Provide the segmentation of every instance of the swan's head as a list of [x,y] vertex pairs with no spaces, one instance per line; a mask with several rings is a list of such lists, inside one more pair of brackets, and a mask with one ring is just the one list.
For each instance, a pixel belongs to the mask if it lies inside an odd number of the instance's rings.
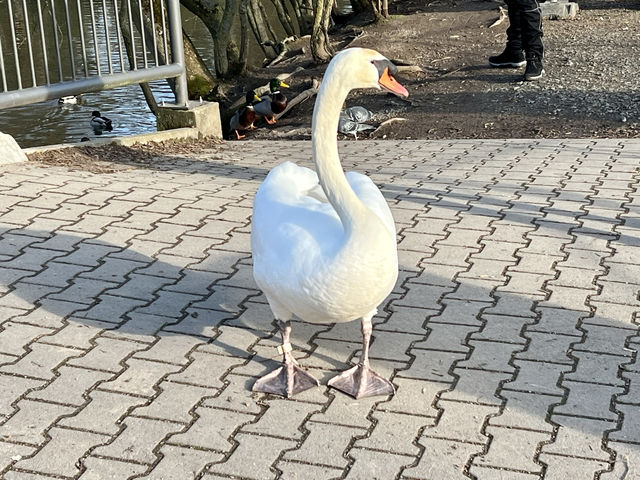
[[397,67],[389,60],[375,50],[360,48],[349,48],[338,53],[331,62],[328,68],[327,74],[336,74],[341,76],[345,86],[350,89],[361,88],[372,88],[383,89],[402,97],[408,97],[409,93],[395,78]]

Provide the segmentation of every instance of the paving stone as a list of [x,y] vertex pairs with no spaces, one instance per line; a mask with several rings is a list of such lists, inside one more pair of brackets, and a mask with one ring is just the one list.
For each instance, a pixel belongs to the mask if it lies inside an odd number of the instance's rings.
[[[523,327],[532,323],[532,319],[525,317],[504,316],[496,315],[482,315],[481,319],[485,322],[481,330],[475,332],[470,335],[470,340],[478,340],[504,342],[512,344],[525,344],[526,340],[522,334]],[[510,348],[517,349],[516,345],[514,345]]]
[[[317,405],[293,401],[286,399],[272,399],[266,402],[268,408],[260,417],[257,421],[245,425],[241,428],[241,432],[249,432],[262,435],[268,435],[299,440],[303,435],[303,425],[306,419],[315,411],[319,408]],[[319,419],[314,417],[315,421]]]
[[[259,395],[251,391],[251,387],[255,381],[255,379],[237,375],[227,375],[225,378],[225,388],[216,396],[207,398],[202,402],[202,406],[212,407],[224,409],[228,409],[240,412],[251,413],[256,415],[262,411],[262,407],[258,403]],[[295,398],[300,401],[301,396]]]
[[469,473],[484,480],[535,480],[540,478],[539,474],[534,474],[524,473],[517,471],[508,470],[500,468],[486,467],[473,464],[469,469]]
[[44,443],[46,438],[44,430],[54,423],[60,417],[72,413],[75,409],[71,407],[31,400],[24,399],[16,403],[16,413],[0,426],[0,439],[5,441],[18,442],[24,444],[36,446]]
[[471,369],[455,368],[453,373],[459,377],[452,390],[443,392],[440,397],[442,399],[454,400],[478,403],[485,405],[500,405],[502,402],[496,394],[501,384],[512,377],[511,373],[506,373]]
[[371,415],[376,422],[374,428],[366,438],[356,441],[353,446],[368,449],[383,450],[393,453],[414,456],[418,455],[420,452],[414,442],[419,434],[419,430],[423,427],[433,427],[435,424],[435,418],[428,418],[391,412],[376,412]]
[[610,439],[616,441],[631,442],[640,444],[640,414],[636,405],[632,405],[616,404],[615,406],[616,410],[620,411],[624,418],[624,424],[623,422],[622,427],[608,434]]
[[52,380],[55,374],[54,369],[64,361],[83,354],[82,350],[73,349],[54,345],[48,345],[36,343],[29,346],[30,351],[14,364],[4,366],[0,368],[0,372],[5,373],[9,373],[47,380]]
[[202,344],[205,340],[201,338],[169,332],[162,332],[158,341],[153,344],[149,349],[138,351],[134,354],[133,358],[137,358],[169,363],[178,365],[188,363],[188,354],[198,345]]
[[405,466],[410,465],[415,459],[415,457],[370,450],[354,447],[349,452],[349,456],[356,460],[349,470],[345,479],[350,480],[368,479],[369,480],[380,480],[392,478]]
[[[333,390],[334,395],[328,405],[315,405],[316,412],[309,419],[321,423],[334,424],[367,429],[371,427],[372,420],[369,418],[370,414],[383,397],[367,397],[356,400],[351,397]],[[395,396],[391,400],[395,399]]]
[[489,419],[488,424],[492,426],[499,426],[509,428],[521,428],[525,426],[530,431],[548,432],[550,435],[553,431],[553,425],[546,420],[548,409],[555,403],[559,403],[563,400],[561,396],[543,395],[539,393],[529,393],[503,390],[498,394],[505,399],[504,407],[499,414]]
[[[482,434],[481,430],[487,416],[497,414],[499,410],[496,406],[488,406],[445,400],[439,400],[436,406],[444,410],[435,427],[427,428],[423,431],[422,436],[418,441],[424,445],[423,441],[424,437],[445,439],[460,442],[483,444],[487,441],[487,437]],[[460,420],[464,418],[463,422]]]
[[569,353],[571,345],[579,341],[579,337],[526,331],[526,335],[530,340],[526,350],[521,352],[516,352],[515,357],[519,360],[527,360],[552,362],[560,364],[572,364],[575,362],[569,357]]
[[593,352],[607,354],[614,353],[620,355],[630,355],[631,353],[623,348],[628,337],[634,335],[636,331],[636,327],[632,330],[626,328],[610,327],[599,325],[593,325],[586,322],[581,326],[586,332],[586,337],[584,343],[578,344],[574,346],[574,350]]
[[[325,466],[313,465],[292,461],[278,461],[276,468],[282,472],[281,480],[306,480],[310,479],[319,480],[329,480],[341,477],[343,471],[342,469]],[[212,475],[208,478],[216,478],[217,476]]]
[[434,417],[439,413],[434,405],[437,395],[442,392],[451,388],[451,384],[432,381],[428,381],[397,377],[392,381],[397,387],[395,395],[387,402],[381,403],[376,406],[376,411],[384,411],[401,413],[406,412],[428,417]]
[[469,358],[457,363],[456,367],[461,368],[479,370],[484,370],[496,372],[513,373],[513,367],[509,364],[509,360],[514,353],[522,349],[522,345],[516,344],[488,341],[479,341],[469,340],[469,345],[472,349]]
[[319,423],[310,421],[305,424],[305,429],[309,430],[309,434],[299,448],[287,451],[283,457],[284,460],[293,460],[306,461],[311,463],[340,468],[346,467],[347,461],[343,456],[344,451],[348,448],[353,438],[366,435],[366,429]]
[[111,378],[113,374],[106,372],[75,367],[65,365],[57,369],[58,374],[54,380],[47,384],[45,388],[33,390],[27,394],[27,398],[59,403],[68,405],[79,406],[85,404],[87,400],[86,395],[88,391],[101,382]]
[[491,436],[491,441],[487,453],[475,458],[473,463],[482,466],[488,466],[534,473],[541,473],[541,466],[535,462],[538,447],[540,443],[549,439],[549,434],[534,432],[527,430],[509,428],[487,427],[485,433]]
[[178,371],[181,367],[177,365],[155,362],[130,358],[126,362],[127,369],[112,380],[100,384],[98,388],[106,391],[127,394],[131,395],[151,397],[158,391],[156,385],[166,376]]
[[215,395],[218,391],[210,389],[189,385],[167,382],[163,382],[159,385],[160,393],[149,405],[139,407],[130,412],[130,415],[161,419],[169,421],[189,423],[193,418],[190,412],[194,406],[200,402],[203,398]]
[[611,402],[613,396],[623,392],[623,388],[589,383],[576,382],[564,380],[561,385],[568,389],[568,395],[564,404],[554,408],[554,413],[577,416],[582,416],[607,420],[616,421],[619,415],[611,411]]
[[124,365],[121,362],[135,352],[146,348],[146,345],[135,342],[100,337],[95,340],[95,346],[84,355],[67,361],[67,365],[85,368],[90,368],[114,373],[118,373],[125,369]]
[[[225,463],[212,465],[209,470],[213,479],[217,477],[216,473],[222,474],[223,476],[231,474],[245,478],[257,480],[270,479],[274,477],[275,471],[270,467],[276,462],[282,451],[295,447],[295,442],[288,440],[269,437],[262,437],[249,434],[237,434],[234,439],[240,444]],[[260,451],[263,453],[258,457],[250,454],[256,451]],[[209,475],[203,478],[211,478]]]
[[168,444],[211,450],[219,452],[225,452],[230,450],[232,445],[231,439],[232,435],[239,425],[250,421],[256,418],[252,415],[224,410],[200,407],[195,410],[196,421],[183,433],[178,433],[171,436],[167,441]]
[[510,382],[503,384],[504,389],[534,393],[563,396],[564,392],[557,384],[558,380],[562,374],[573,370],[571,365],[549,363],[534,361],[516,360],[512,362],[518,369],[517,376]]
[[464,473],[466,463],[471,455],[482,452],[482,445],[463,443],[446,439],[422,437],[419,442],[425,449],[424,453],[415,467],[405,469],[401,478],[408,480],[429,480],[436,479],[461,480],[469,478]]
[[542,453],[549,453],[559,455],[576,456],[588,459],[608,461],[610,455],[602,449],[602,445],[601,438],[605,431],[615,428],[616,422],[559,415],[554,413],[551,417],[551,421],[559,425],[556,436],[553,443],[542,446]]
[[146,399],[110,392],[106,392],[95,390],[87,395],[91,401],[77,412],[74,416],[61,419],[57,424],[63,426],[90,431],[107,435],[114,435],[118,433],[120,422],[130,410],[139,405],[146,403]]
[[2,329],[0,332],[0,352],[13,355],[20,356],[24,355],[26,352],[25,346],[36,338],[45,335],[50,334],[52,330],[45,328],[40,328],[33,325],[29,325],[7,321],[2,324]]
[[547,465],[545,476],[545,480],[565,480],[569,478],[594,478],[596,472],[606,470],[608,466],[606,462],[556,455],[548,455],[544,453],[540,455],[540,461]]
[[5,442],[0,439],[0,472],[4,470],[11,465],[22,458],[30,455],[36,451],[35,447],[13,443]]
[[455,378],[449,371],[452,364],[458,360],[464,359],[465,355],[461,353],[436,351],[432,350],[424,350],[412,349],[410,353],[416,357],[408,369],[398,372],[398,377],[418,379],[439,382],[453,382]]
[[224,457],[222,454],[215,452],[171,445],[165,445],[160,448],[158,452],[162,457],[159,463],[148,473],[139,477],[149,480],[192,480],[203,471],[208,464],[221,461]]
[[92,447],[108,441],[108,436],[82,431],[54,427],[47,432],[52,439],[32,457],[20,460],[13,466],[17,469],[23,469],[35,472],[41,472],[45,474],[72,477],[79,473],[77,460]]
[[147,468],[146,466],[127,462],[120,461],[115,459],[106,459],[89,456],[81,460],[85,470],[79,478],[83,480],[116,480],[126,478],[130,478],[135,475],[144,473]]
[[537,311],[540,315],[536,322],[527,328],[527,332],[539,332],[572,336],[582,337],[583,333],[577,327],[579,321],[585,317],[585,312],[568,310],[560,308],[538,308]]
[[606,446],[616,453],[615,462],[611,471],[604,473],[599,477],[603,480],[616,480],[626,478],[630,480],[640,478],[640,445],[636,444],[631,444],[609,441]]

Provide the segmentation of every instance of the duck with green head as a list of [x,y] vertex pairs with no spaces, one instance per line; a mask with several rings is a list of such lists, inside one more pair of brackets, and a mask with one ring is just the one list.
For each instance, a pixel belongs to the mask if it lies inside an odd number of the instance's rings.
[[281,113],[286,109],[288,101],[286,96],[280,91],[281,86],[287,88],[290,86],[275,77],[269,82],[270,93],[261,97],[261,101],[254,106],[255,110],[258,114],[263,116],[265,120],[268,124],[276,124],[275,115]]
[[256,117],[256,113],[254,107],[254,102],[259,101],[260,99],[253,90],[246,93],[244,106],[237,110],[230,121],[230,130],[234,132],[238,140],[242,139],[246,135],[241,135],[238,131],[245,131],[254,129],[254,124]]

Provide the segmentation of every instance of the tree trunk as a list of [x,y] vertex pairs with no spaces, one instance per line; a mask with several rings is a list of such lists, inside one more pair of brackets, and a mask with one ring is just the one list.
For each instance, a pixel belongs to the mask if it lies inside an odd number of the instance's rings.
[[248,17],[255,36],[267,59],[274,59],[277,55],[275,49],[268,46],[275,44],[275,35],[271,36],[270,30],[266,19],[263,15],[263,9],[260,0],[250,0],[249,6]]
[[233,43],[231,36],[231,28],[237,12],[238,0],[181,0],[181,3],[190,11],[201,19],[210,33],[214,44],[214,60],[217,76],[222,78],[228,76],[229,72],[229,61],[228,52],[233,52],[236,47],[229,44]]
[[296,34],[294,29],[292,20],[290,16],[286,10],[283,0],[271,0],[274,5],[276,12],[285,32],[288,37],[293,36]]
[[319,64],[329,62],[332,57],[334,52],[331,46],[330,39],[328,32],[333,0],[313,0],[314,14],[314,20],[310,43],[311,51],[314,61]]

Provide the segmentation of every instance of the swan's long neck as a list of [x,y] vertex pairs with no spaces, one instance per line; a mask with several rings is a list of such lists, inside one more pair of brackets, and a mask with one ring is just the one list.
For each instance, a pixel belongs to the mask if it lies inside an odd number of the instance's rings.
[[327,71],[317,96],[312,121],[312,148],[313,156],[320,183],[329,201],[336,211],[340,218],[346,233],[350,233],[356,220],[369,211],[357,197],[348,183],[343,171],[338,152],[337,137],[337,131],[340,111],[350,89],[345,87],[341,79],[339,68],[334,68],[332,72]]

